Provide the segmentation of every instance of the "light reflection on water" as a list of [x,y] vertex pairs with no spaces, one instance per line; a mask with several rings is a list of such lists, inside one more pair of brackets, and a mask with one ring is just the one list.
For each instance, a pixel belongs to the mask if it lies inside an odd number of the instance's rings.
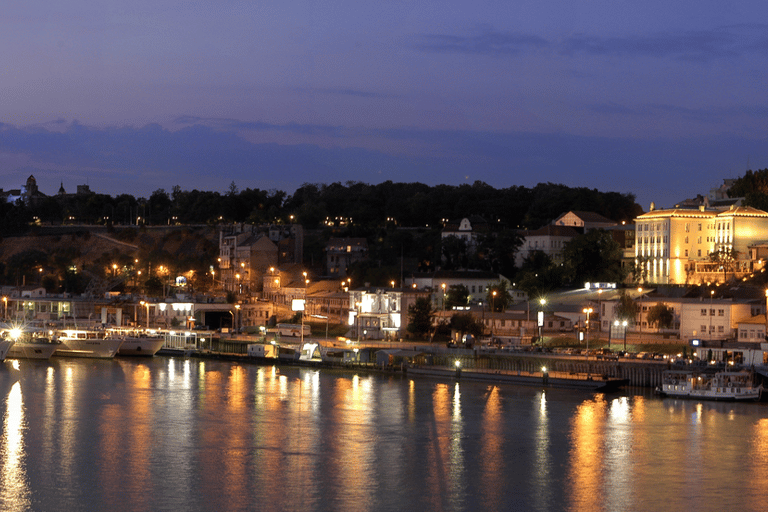
[[742,510],[761,510],[768,497],[763,478],[768,472],[768,416],[764,404],[720,404],[689,402],[638,395],[589,395],[582,392],[435,380],[289,367],[258,366],[206,360],[153,358],[104,361],[55,359],[50,362],[3,363],[0,369],[2,436],[0,443],[0,510],[217,510],[321,510],[373,512],[383,510],[712,510],[737,506]]

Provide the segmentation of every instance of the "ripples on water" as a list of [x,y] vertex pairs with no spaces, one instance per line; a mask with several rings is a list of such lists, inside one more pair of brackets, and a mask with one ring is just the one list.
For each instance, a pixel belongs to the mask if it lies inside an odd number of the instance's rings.
[[484,510],[764,510],[768,495],[763,479],[768,473],[768,416],[764,404],[727,404],[661,400],[643,392],[624,395],[591,395],[575,391],[408,378],[397,376],[157,357],[152,359],[5,361],[0,368],[2,435],[0,439],[0,510],[123,510],[130,511],[325,510],[329,511]]

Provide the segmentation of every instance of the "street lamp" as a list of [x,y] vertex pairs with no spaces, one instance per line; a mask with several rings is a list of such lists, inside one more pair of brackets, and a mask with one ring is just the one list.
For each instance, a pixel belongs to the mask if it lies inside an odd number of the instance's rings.
[[[445,283],[444,283],[441,284],[442,292],[442,307],[443,315],[442,315],[444,318],[445,306],[446,285]],[[441,320],[443,319],[442,317]]]
[[709,322],[709,338],[711,341],[712,337],[712,317],[714,316],[713,303],[714,290],[710,290],[710,301]]
[[[6,320],[7,318],[7,308],[8,298],[5,296],[2,297],[2,298],[4,305],[4,314],[3,319]],[[767,294],[768,296],[768,291]]]
[[544,307],[546,303],[546,299],[542,298],[539,300],[541,308],[540,309],[538,321],[539,333],[539,340],[541,344],[542,342],[542,334],[544,319]]
[[238,326],[240,323],[240,307],[242,307],[238,304],[236,304],[235,307],[237,315],[236,314],[235,320],[235,324],[234,329],[236,334],[238,331]]
[[641,344],[642,342],[642,296],[643,288],[639,286],[638,291],[639,295],[638,298],[640,299],[640,303],[638,307],[639,325],[639,336]]
[[494,316],[495,306],[495,298],[497,294],[497,290],[493,290],[491,294],[491,303],[492,303],[490,319],[491,321],[491,328],[490,330],[491,338],[493,338]]
[[304,343],[303,345],[304,339],[304,320],[305,314],[307,307],[307,288],[309,283],[309,279],[306,280],[307,272],[303,272],[305,279],[304,297],[304,301],[303,308],[301,312],[301,344],[303,349]]
[[146,328],[149,329],[149,319],[150,315],[149,310],[150,306],[149,302],[144,301],[140,301],[140,303],[142,306],[146,306],[147,312],[146,317],[147,315],[146,324]]
[[626,347],[627,327],[628,323],[627,320],[624,320],[623,322],[622,320],[623,332],[624,352],[626,352]]
[[590,315],[593,311],[593,309],[591,308],[585,308],[584,307],[583,312],[585,315],[585,319],[586,341],[586,348],[587,360],[589,356],[588,339],[589,341],[589,327]]
[[602,331],[602,317],[601,300],[601,296],[603,292],[603,289],[598,289],[598,322],[599,320],[598,328],[598,332],[601,333]]

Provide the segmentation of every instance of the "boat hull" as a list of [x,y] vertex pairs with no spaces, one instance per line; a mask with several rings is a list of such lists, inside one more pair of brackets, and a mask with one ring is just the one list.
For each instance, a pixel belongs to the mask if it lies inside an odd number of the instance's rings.
[[0,361],[3,361],[7,357],[8,353],[14,344],[14,340],[0,340]]
[[128,337],[123,338],[123,342],[118,351],[118,355],[123,356],[154,356],[163,346],[164,342],[164,338],[135,338]]
[[109,338],[101,339],[72,339],[60,338],[61,344],[59,348],[54,352],[54,356],[63,357],[106,358],[114,358],[122,344],[122,340]]
[[760,401],[763,389],[754,388],[738,392],[734,391],[725,391],[689,390],[677,391],[665,390],[662,388],[657,388],[657,392],[661,395],[666,397],[675,398],[720,401]]
[[15,343],[9,351],[7,357],[13,359],[34,359],[45,360],[49,359],[60,346],[58,343]]
[[423,367],[407,367],[406,374],[429,377],[451,378],[480,381],[491,381],[489,382],[540,386],[552,388],[581,389],[598,392],[613,392],[628,384],[627,379],[604,379],[600,377],[582,375],[570,377],[562,376],[558,377],[549,373],[533,373],[497,371],[458,370],[445,368]]

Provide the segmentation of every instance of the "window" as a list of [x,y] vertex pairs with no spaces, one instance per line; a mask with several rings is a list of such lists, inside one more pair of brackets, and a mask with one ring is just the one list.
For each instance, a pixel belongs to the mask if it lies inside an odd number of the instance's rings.
[[685,252],[685,257],[688,257],[689,255],[687,248],[684,252]]
[[700,222],[698,225],[698,231],[701,231],[702,229],[702,225]]
[[719,327],[718,325],[718,333],[723,333],[724,331],[724,326],[720,325]]
[[704,325],[702,325],[700,330],[703,334],[704,333],[707,331],[707,327]]
[[701,309],[701,316],[706,316],[707,314],[707,310],[705,309]]
[[715,316],[715,311],[714,309],[710,309],[710,316]]
[[723,309],[719,309],[718,312],[718,316],[723,317],[724,315],[724,311]]

